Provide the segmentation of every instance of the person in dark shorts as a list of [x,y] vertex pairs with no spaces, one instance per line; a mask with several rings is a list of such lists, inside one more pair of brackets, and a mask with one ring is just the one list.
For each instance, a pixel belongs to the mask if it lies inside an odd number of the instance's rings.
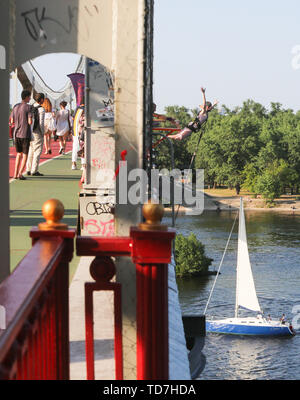
[[26,179],[22,174],[26,165],[29,149],[31,137],[31,132],[32,116],[31,107],[28,103],[30,100],[31,92],[27,90],[23,90],[21,94],[22,102],[15,105],[11,113],[10,122],[15,124],[14,135],[15,145],[17,154],[15,164],[14,179],[26,180]]

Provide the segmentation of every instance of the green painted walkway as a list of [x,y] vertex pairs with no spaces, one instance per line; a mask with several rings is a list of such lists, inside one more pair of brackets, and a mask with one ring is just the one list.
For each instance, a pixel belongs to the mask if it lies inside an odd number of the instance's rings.
[[[32,226],[37,226],[39,222],[44,222],[41,210],[44,202],[51,198],[57,198],[63,202],[65,209],[65,215],[62,221],[70,227],[76,228],[77,222],[78,194],[81,191],[78,185],[81,175],[81,170],[71,170],[71,153],[67,154],[43,163],[38,170],[45,175],[42,177],[29,177],[24,181],[15,180],[10,183],[10,267],[12,271],[28,251],[31,247],[31,241],[29,237],[29,232]],[[79,261],[79,257],[74,256],[70,268],[70,280],[75,271]]]

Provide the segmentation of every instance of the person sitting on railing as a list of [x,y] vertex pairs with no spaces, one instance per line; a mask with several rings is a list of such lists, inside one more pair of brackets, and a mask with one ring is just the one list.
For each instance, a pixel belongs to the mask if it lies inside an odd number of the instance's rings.
[[167,136],[171,139],[177,140],[181,140],[186,138],[190,136],[193,132],[198,132],[206,121],[207,121],[208,117],[208,113],[214,109],[214,108],[218,103],[217,99],[212,106],[212,102],[206,101],[205,91],[206,89],[202,87],[201,89],[203,96],[203,105],[200,105],[200,111],[195,120],[190,122],[186,127],[179,132],[173,135],[171,135]]

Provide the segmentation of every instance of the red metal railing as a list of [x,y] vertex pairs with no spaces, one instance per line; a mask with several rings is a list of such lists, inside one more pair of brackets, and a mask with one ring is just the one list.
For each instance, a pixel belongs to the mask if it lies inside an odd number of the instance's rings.
[[73,255],[73,239],[75,235],[75,230],[57,231],[41,231],[34,229],[30,232],[33,242],[33,247],[18,265],[12,274],[3,281],[0,286],[0,303],[6,310],[6,330],[0,330],[0,379],[36,380],[55,379],[69,379],[69,348],[68,309],[69,263]]
[[[175,230],[144,230],[137,228],[131,228],[130,237],[101,238],[97,237],[78,237],[76,241],[77,255],[82,256],[96,256],[95,263],[91,270],[91,274],[97,283],[86,283],[86,345],[87,375],[88,379],[94,379],[93,326],[93,313],[92,294],[87,292],[93,289],[88,285],[93,285],[98,290],[110,290],[119,284],[108,282],[114,274],[114,265],[110,257],[123,256],[130,256],[136,265],[137,314],[137,379],[141,380],[156,379],[168,379],[169,375],[168,348],[168,265],[171,259],[171,244],[175,234]],[[122,343],[120,339],[122,335],[121,314],[121,305],[120,298],[115,299],[115,335],[115,355],[116,379],[122,379],[123,375],[122,367],[123,363],[122,356]]]
[[[6,312],[6,329],[0,331],[0,379],[20,379],[24,380],[51,379],[69,379],[69,276],[68,267],[73,255],[73,240],[76,232],[57,221],[63,216],[63,204],[52,199],[43,205],[43,214],[47,221],[39,226],[41,230],[35,228],[30,231],[33,246],[14,271],[0,286],[0,303]],[[158,205],[151,206],[144,215],[147,221],[138,228],[131,228],[129,237],[104,238],[100,237],[77,237],[77,254],[81,256],[97,256],[90,266],[90,273],[96,282],[86,282],[85,287],[86,349],[88,379],[94,379],[93,291],[112,290],[114,294],[115,316],[115,357],[116,379],[123,379],[121,285],[110,281],[115,273],[115,266],[111,258],[117,256],[129,256],[136,265],[137,317],[137,379],[168,379],[168,264],[171,258],[171,244],[176,231],[160,225],[153,212],[160,213],[155,207],[163,207]]]

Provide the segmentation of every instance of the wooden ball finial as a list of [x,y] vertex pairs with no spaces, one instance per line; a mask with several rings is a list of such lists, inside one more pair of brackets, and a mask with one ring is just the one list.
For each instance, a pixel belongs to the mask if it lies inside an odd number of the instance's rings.
[[64,208],[63,204],[60,200],[54,199],[49,199],[43,204],[42,211],[44,217],[46,221],[47,222],[41,223],[38,225],[40,230],[57,230],[57,229],[61,230],[68,229],[68,225],[58,222],[63,218],[64,214]]
[[143,215],[146,220],[146,222],[141,224],[139,224],[139,228],[143,230],[162,230],[164,231],[168,229],[167,225],[162,225],[161,222],[162,219],[164,214],[164,206],[161,204],[157,204],[153,203],[150,198],[147,203],[143,205]]

